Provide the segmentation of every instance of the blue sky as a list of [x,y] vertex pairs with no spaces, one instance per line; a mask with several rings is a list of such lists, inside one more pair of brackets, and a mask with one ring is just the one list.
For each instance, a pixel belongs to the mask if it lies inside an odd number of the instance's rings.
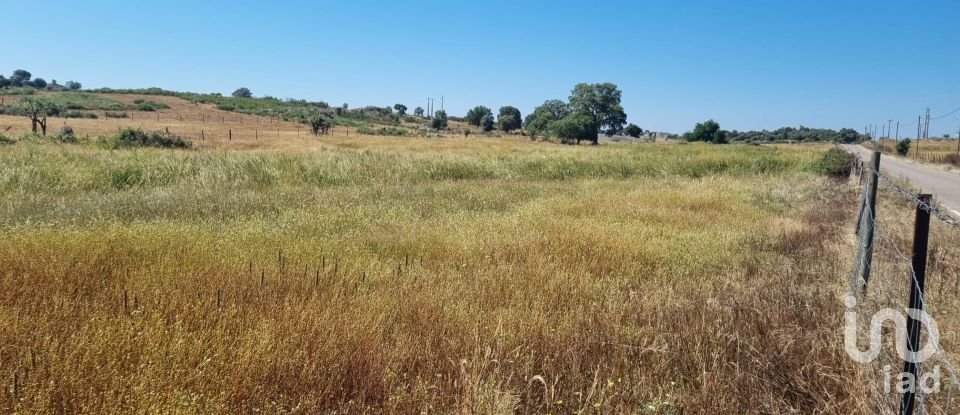
[[[934,117],[960,107],[960,0],[915,1],[595,1],[583,2],[533,1],[440,2],[436,1],[346,1],[198,2],[173,0],[160,2],[50,1],[29,3],[43,18],[11,17],[3,19],[4,32],[26,34],[18,42],[7,42],[0,53],[0,72],[7,74],[20,67],[48,80],[79,80],[86,87],[160,87],[179,90],[227,93],[243,85],[257,94],[363,105],[425,105],[425,98],[444,96],[447,112],[461,116],[474,105],[515,105],[525,114],[548,98],[565,98],[577,82],[613,82],[620,86],[629,120],[646,129],[681,132],[710,117],[727,129],[773,129],[784,125],[858,129],[890,119],[902,121],[901,135],[915,130],[916,116],[929,106]],[[931,123],[931,135],[956,134],[960,124],[960,112]],[[0,7],[10,11],[18,3],[3,0]]]

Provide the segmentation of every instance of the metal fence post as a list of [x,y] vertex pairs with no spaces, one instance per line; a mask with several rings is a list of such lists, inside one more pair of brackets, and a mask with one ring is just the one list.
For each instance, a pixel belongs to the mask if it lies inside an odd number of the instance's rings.
[[[931,195],[927,194],[918,195],[919,201],[916,208],[914,235],[911,257],[912,273],[909,277],[910,290],[909,309],[916,310],[923,310],[923,295],[928,248],[928,242],[930,218],[930,212],[928,207],[931,203]],[[909,314],[907,322],[907,344],[908,358],[904,363],[903,373],[910,373],[913,378],[913,387],[908,389],[901,397],[900,415],[911,415],[914,409],[916,389],[919,385],[918,372],[918,362],[916,362],[916,353],[919,349],[921,323]]]
[[862,281],[862,288],[865,289],[870,277],[873,253],[874,231],[874,223],[876,216],[876,202],[877,190],[879,179],[880,151],[875,151],[872,156],[869,168],[865,169],[867,175],[867,184],[865,189],[863,214],[858,222],[858,232],[860,239],[858,244],[857,261],[857,268],[859,272],[858,281]]

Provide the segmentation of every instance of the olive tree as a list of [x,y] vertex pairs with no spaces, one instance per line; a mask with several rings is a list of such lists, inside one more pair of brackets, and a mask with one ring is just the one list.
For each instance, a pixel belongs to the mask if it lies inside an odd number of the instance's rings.
[[489,115],[492,117],[492,112],[490,108],[481,105],[473,108],[474,109],[469,110],[464,119],[468,124],[475,126],[481,126],[481,122],[484,116]]
[[438,130],[442,130],[446,128],[448,124],[448,118],[447,114],[444,110],[440,110],[435,112],[435,116],[431,121],[431,127]]
[[480,121],[480,126],[482,131],[486,132],[493,131],[495,123],[494,118],[491,114],[484,114]]
[[708,142],[718,144],[722,144],[727,143],[727,132],[721,129],[719,124],[711,119],[704,122],[696,124],[694,130],[684,134],[684,138],[688,141],[697,141]]
[[519,109],[512,106],[504,106],[499,109],[498,120],[498,124],[500,129],[506,132],[508,132],[522,128],[522,118]]
[[550,135],[550,128],[553,123],[567,116],[570,112],[569,105],[561,100],[546,100],[543,104],[535,108],[533,112],[529,114],[524,121],[524,128],[531,136],[546,135]]
[[26,70],[20,69],[16,69],[12,74],[9,79],[12,86],[16,87],[27,86],[27,82],[31,81],[32,74]]
[[250,89],[245,87],[241,87],[241,88],[236,89],[232,94],[233,97],[240,98],[250,98],[253,96],[251,91]]
[[9,108],[9,112],[12,114],[26,117],[30,119],[32,124],[32,132],[36,133],[39,127],[43,135],[46,135],[47,129],[47,117],[58,115],[60,111],[60,107],[56,103],[44,98],[26,96],[20,99],[20,101]]

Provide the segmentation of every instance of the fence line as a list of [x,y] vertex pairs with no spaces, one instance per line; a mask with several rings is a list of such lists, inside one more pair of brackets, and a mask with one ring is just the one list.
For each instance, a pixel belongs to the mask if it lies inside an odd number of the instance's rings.
[[[851,170],[858,175],[863,186],[860,197],[856,228],[857,240],[849,287],[849,295],[856,299],[850,307],[856,307],[858,327],[868,327],[864,311],[869,308],[876,312],[893,306],[931,312],[923,291],[926,268],[927,240],[929,233],[929,218],[933,217],[953,230],[960,231],[960,221],[942,211],[929,199],[930,195],[919,195],[909,191],[878,169],[880,152],[875,152],[869,167],[858,161]],[[884,408],[891,413],[913,414],[915,409],[921,414],[926,414],[928,397],[919,383],[926,374],[924,366],[934,363],[934,370],[943,367],[948,376],[945,400],[937,401],[939,413],[950,414],[953,390],[960,390],[960,380],[955,363],[938,342],[932,354],[923,362],[904,361],[904,372],[914,375],[913,392],[900,393],[899,412],[888,394],[878,393],[877,408]],[[877,213],[875,198],[870,200],[881,183],[914,205],[917,213],[914,226],[914,247],[910,255],[904,253],[894,235],[881,221]],[[921,342],[921,322],[908,312],[906,338],[903,345],[908,356],[916,357]],[[871,363],[883,371],[897,361],[888,344]],[[909,277],[906,285],[895,284],[896,278],[902,272]],[[909,307],[896,299],[903,298],[905,288],[909,290]],[[876,249],[878,256],[872,255]],[[863,181],[866,172],[867,181]]]

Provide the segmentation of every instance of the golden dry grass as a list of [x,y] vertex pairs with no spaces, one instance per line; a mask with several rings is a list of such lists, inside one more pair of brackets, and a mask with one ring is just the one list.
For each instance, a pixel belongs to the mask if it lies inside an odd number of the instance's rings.
[[331,137],[300,139],[289,136],[273,144],[252,144],[241,152],[209,148],[187,151],[99,149],[95,147],[25,143],[0,148],[0,385],[0,411],[24,413],[757,413],[871,413],[866,377],[842,351],[840,301],[849,254],[848,227],[853,199],[849,189],[807,173],[821,147],[673,145],[562,146],[511,139],[436,139]]
[[[912,140],[909,151],[906,157],[909,159],[925,163],[952,168],[960,167],[960,148],[956,139],[938,139]],[[875,146],[883,152],[887,154],[895,154],[896,140],[880,140]],[[865,144],[867,146],[874,147],[874,145]]]
[[[196,147],[215,149],[296,148],[310,143],[309,127],[296,122],[219,110],[211,104],[197,104],[176,97],[152,95],[120,94],[94,94],[131,105],[138,98],[167,104],[170,108],[153,111],[120,111],[128,114],[129,118],[110,118],[105,115],[108,111],[99,110],[87,111],[98,115],[98,119],[68,118],[50,118],[50,133],[54,133],[63,125],[70,125],[78,136],[93,138],[114,134],[121,128],[141,128],[147,130],[165,130],[191,140]],[[0,133],[12,137],[29,132],[31,125],[27,118],[0,114]],[[348,127],[334,127],[331,135],[358,137],[355,129]],[[5,96],[6,104],[16,103],[20,96]]]

